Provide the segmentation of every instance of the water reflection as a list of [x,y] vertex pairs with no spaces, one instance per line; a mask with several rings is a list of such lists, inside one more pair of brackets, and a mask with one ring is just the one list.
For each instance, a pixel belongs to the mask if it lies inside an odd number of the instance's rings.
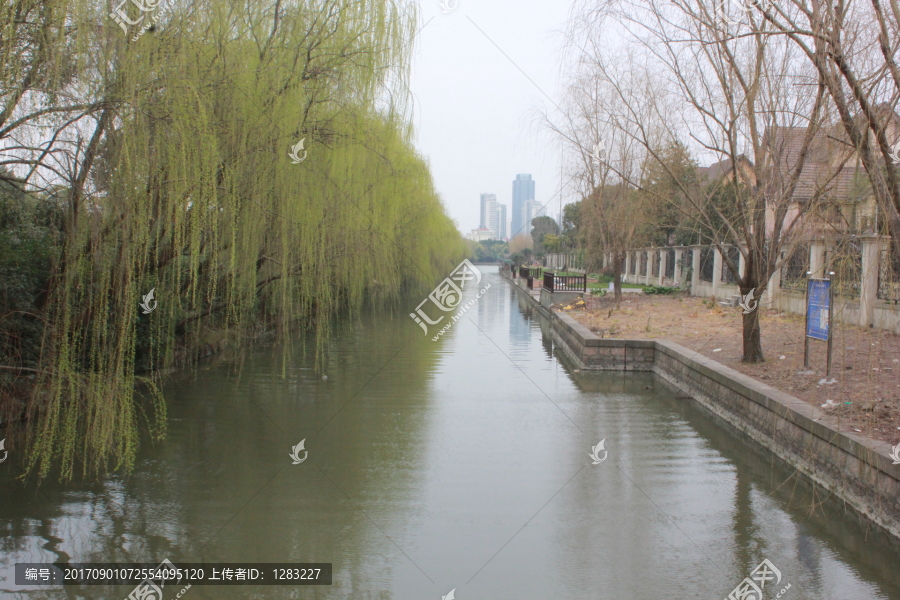
[[[543,332],[547,325],[491,267],[482,269],[492,288],[436,343],[401,310],[359,315],[336,329],[324,381],[311,370],[310,349],[298,342],[290,360],[282,362],[280,349],[259,349],[233,364],[211,365],[168,389],[172,419],[165,443],[143,447],[133,476],[111,477],[98,484],[24,486],[12,480],[13,471],[3,464],[0,497],[3,598],[124,598],[130,590],[120,587],[33,591],[17,588],[10,578],[14,562],[158,562],[167,557],[174,562],[332,562],[335,584],[328,588],[254,587],[191,587],[186,598],[438,599],[454,587],[459,600],[509,598],[723,598],[766,557],[793,583],[787,599],[900,598],[897,550],[816,490],[688,400],[679,400],[649,373],[575,373]],[[587,454],[602,438],[610,459],[593,466]],[[303,438],[309,459],[294,466],[288,453]]]

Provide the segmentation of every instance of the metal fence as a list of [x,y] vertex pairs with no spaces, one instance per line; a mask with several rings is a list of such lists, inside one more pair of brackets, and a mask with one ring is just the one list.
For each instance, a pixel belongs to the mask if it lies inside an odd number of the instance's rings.
[[879,272],[877,298],[897,304],[900,300],[900,260],[892,252],[890,247],[881,250],[879,264]]
[[[817,270],[820,276],[831,279],[834,294],[853,301],[860,299],[864,275],[874,288],[876,282],[868,277],[875,277],[874,273],[864,274],[863,269],[863,243],[880,244],[877,240],[871,241],[848,237],[844,239],[799,243],[782,251],[780,257],[782,261],[779,284],[781,290],[805,293],[811,264],[811,245],[819,243],[818,250],[822,262]],[[873,261],[872,268],[877,270],[877,300],[900,306],[900,258],[894,254],[892,247],[876,247],[871,249],[877,254],[877,262]],[[628,275],[658,277],[661,272],[667,279],[674,279],[676,270],[676,250],[672,248],[663,248],[656,251],[644,249],[629,252]],[[717,275],[724,284],[736,284],[736,282],[723,257],[721,270],[715,274],[715,247],[708,246],[697,248],[685,248],[681,254],[680,265],[681,280],[675,283],[690,282],[693,274],[694,253],[699,251],[699,280],[710,284]],[[730,247],[726,249],[734,262],[739,264],[740,252],[737,247]],[[660,252],[665,252],[666,260],[665,268],[661,269],[659,257]]]
[[687,249],[682,253],[681,266],[681,271],[682,281],[685,281],[688,285],[692,281],[693,267],[693,263],[694,249]]
[[557,275],[551,272],[545,271],[543,275],[543,287],[552,292],[572,291],[581,292],[586,292],[586,275],[563,276]]
[[780,288],[786,290],[793,291],[806,292],[807,286],[807,273],[809,270],[809,246],[804,244],[800,244],[789,250],[780,253],[783,260],[786,255],[788,259],[782,264],[780,282]]
[[524,266],[519,268],[519,278],[526,279],[527,287],[530,289],[540,288],[542,268],[538,267],[529,268]]
[[585,258],[583,249],[578,251],[563,253],[548,253],[544,255],[543,262],[545,267],[562,270],[583,270],[585,267]]
[[714,271],[714,250],[710,247],[703,247],[700,252],[700,268],[699,279],[702,281],[711,283],[713,281]]
[[852,298],[856,298],[860,296],[862,269],[862,248],[858,241],[851,239],[840,240],[833,248],[825,251],[825,258],[826,276],[830,276],[835,294]]
[[[737,281],[723,256],[721,268],[720,281],[727,284],[736,284]],[[736,247],[730,247],[726,249],[727,256],[737,265],[739,265],[740,257],[740,250]]]

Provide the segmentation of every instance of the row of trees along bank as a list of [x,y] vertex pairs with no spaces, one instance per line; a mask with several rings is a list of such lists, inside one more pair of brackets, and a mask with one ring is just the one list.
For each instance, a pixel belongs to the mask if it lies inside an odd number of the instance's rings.
[[[416,16],[413,2],[382,0],[242,1],[232,0],[161,1],[155,25],[137,37],[137,26],[126,32],[108,13],[109,4],[83,0],[14,0],[0,5],[0,222],[0,415],[10,442],[25,449],[26,473],[45,477],[55,468],[67,480],[79,469],[86,477],[133,465],[143,422],[156,439],[165,432],[165,403],[157,385],[163,368],[191,366],[197,348],[218,336],[237,344],[264,329],[286,336],[300,327],[316,331],[317,361],[322,360],[330,315],[359,308],[367,301],[392,301],[407,290],[426,290],[466,255],[467,249],[436,195],[428,168],[412,148],[407,83]],[[147,316],[139,310],[140,298],[154,288],[158,307]],[[302,139],[306,158],[295,165],[288,152]],[[137,383],[146,383],[149,400],[135,394]],[[131,20],[139,19],[134,5],[126,4]]]

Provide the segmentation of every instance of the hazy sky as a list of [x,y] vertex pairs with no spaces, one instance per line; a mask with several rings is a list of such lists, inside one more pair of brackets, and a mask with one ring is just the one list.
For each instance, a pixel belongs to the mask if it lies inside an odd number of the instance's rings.
[[536,200],[543,204],[554,198],[546,213],[555,218],[559,210],[560,148],[536,120],[535,111],[543,106],[555,110],[541,89],[555,102],[559,102],[561,32],[565,27],[570,7],[569,0],[459,0],[455,9],[443,14],[440,0],[420,0],[422,25],[414,57],[411,86],[415,101],[416,148],[429,160],[436,186],[450,214],[463,234],[479,226],[479,194],[493,192],[511,215],[512,182],[517,173],[530,173],[536,182]]

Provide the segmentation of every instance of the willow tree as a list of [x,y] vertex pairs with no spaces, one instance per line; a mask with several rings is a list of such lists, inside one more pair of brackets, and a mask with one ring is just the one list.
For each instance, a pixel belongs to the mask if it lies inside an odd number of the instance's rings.
[[[620,92],[584,50],[575,43],[573,48],[578,51],[562,102],[563,120],[559,125],[547,115],[544,123],[555,135],[567,152],[566,166],[571,184],[581,203],[578,210],[580,231],[586,252],[586,263],[596,268],[604,268],[613,278],[613,288],[617,306],[622,302],[621,280],[625,272],[627,252],[638,242],[641,231],[647,228],[647,205],[643,196],[634,193],[645,176],[648,165],[647,153],[636,140],[659,129],[657,116],[649,111],[640,123],[635,123],[629,115],[622,115],[615,108],[620,101]],[[644,81],[636,80],[628,88],[634,96],[645,95],[649,89]],[[569,39],[574,40],[578,34],[578,23],[572,23]],[[637,107],[636,101],[630,104]]]
[[[159,5],[156,25],[141,35],[125,34],[112,18],[104,28],[87,27],[91,37],[83,68],[71,85],[92,91],[96,108],[90,141],[71,185],[70,224],[49,294],[40,373],[28,409],[29,468],[43,478],[57,464],[64,479],[72,476],[77,463],[86,475],[133,466],[144,414],[157,438],[164,433],[165,403],[158,390],[160,370],[192,364],[198,346],[213,332],[239,339],[273,328],[284,341],[299,325],[315,330],[318,364],[323,356],[330,316],[338,309],[357,310],[366,300],[395,300],[404,289],[427,287],[467,252],[436,193],[426,164],[412,148],[407,97],[408,67],[417,16],[411,4],[381,0],[290,2],[205,1],[183,4]],[[138,304],[153,289],[157,305],[144,315]],[[144,403],[134,392],[139,381],[147,384],[152,401]]]

